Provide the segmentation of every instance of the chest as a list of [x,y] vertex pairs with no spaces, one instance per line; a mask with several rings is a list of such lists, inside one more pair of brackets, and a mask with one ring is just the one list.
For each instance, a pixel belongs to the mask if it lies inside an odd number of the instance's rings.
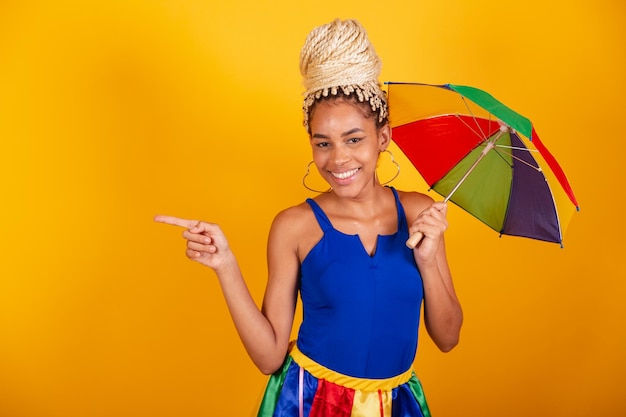
[[301,275],[301,293],[304,302],[319,306],[353,309],[359,306],[369,306],[387,303],[397,303],[401,305],[418,303],[422,296],[422,281],[412,253],[404,243],[407,238],[397,233],[376,236],[376,251],[370,256],[358,235],[348,235],[336,230],[332,230],[325,233],[323,237],[311,251],[302,264]]
[[371,256],[375,254],[381,236],[388,236],[398,232],[398,220],[395,212],[391,212],[387,215],[367,219],[349,218],[334,216],[330,219],[335,230],[341,234],[349,236],[356,236],[362,247],[367,254]]

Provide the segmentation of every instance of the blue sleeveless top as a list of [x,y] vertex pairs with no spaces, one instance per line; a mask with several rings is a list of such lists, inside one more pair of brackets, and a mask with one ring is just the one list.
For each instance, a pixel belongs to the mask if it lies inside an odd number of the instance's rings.
[[373,379],[393,377],[406,371],[411,367],[416,353],[421,304],[423,297],[422,279],[414,259],[413,251],[404,244],[408,238],[408,228],[405,214],[396,190],[390,187],[396,200],[398,223],[398,231],[390,235],[379,235],[374,255],[370,256],[365,249],[358,235],[348,235],[336,230],[318,204],[311,199],[307,199],[323,232],[323,237],[313,248],[302,262],[300,276],[300,290],[303,307],[303,319],[298,336],[297,344],[300,351],[318,363],[334,371],[353,377]]

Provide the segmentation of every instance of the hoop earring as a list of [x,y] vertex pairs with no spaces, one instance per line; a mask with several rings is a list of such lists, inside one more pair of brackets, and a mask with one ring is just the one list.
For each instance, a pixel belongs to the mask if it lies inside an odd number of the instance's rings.
[[332,187],[324,191],[314,189],[310,187],[306,184],[306,178],[309,176],[310,172],[310,166],[315,162],[313,161],[312,161],[307,164],[306,172],[304,176],[303,175],[302,183],[305,188],[311,191],[318,193],[328,193],[332,191]]
[[395,159],[393,153],[386,149],[382,152],[386,152],[389,153],[391,161],[395,166],[396,167],[396,171],[392,178],[389,180],[380,184],[382,185],[386,185],[390,183],[398,177],[400,173],[400,166]]

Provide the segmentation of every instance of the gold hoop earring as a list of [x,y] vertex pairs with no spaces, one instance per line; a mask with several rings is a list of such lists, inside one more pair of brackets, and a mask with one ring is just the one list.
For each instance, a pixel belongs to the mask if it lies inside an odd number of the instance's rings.
[[385,182],[381,183],[382,186],[386,185],[390,183],[398,177],[400,173],[400,166],[395,159],[393,153],[387,149],[386,149],[382,152],[385,152],[389,153],[391,162],[395,165],[396,169],[395,173],[391,179]]
[[310,187],[306,184],[306,178],[309,176],[310,172],[310,166],[315,162],[313,161],[312,161],[307,164],[306,172],[302,180],[302,183],[305,188],[311,191],[318,193],[328,193],[332,191],[332,187],[324,191],[317,190]]

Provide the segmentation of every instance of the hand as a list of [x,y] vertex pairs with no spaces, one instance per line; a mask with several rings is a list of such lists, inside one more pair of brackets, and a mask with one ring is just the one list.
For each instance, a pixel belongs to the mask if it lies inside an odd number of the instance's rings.
[[447,203],[441,202],[434,202],[431,206],[420,213],[409,229],[410,238],[407,244],[411,241],[414,235],[421,235],[421,239],[416,239],[417,241],[413,247],[416,259],[419,263],[426,262],[434,262],[437,251],[440,245],[445,231],[447,230],[448,224],[446,217],[447,211]]
[[154,217],[154,221],[186,228],[182,235],[187,241],[187,245],[186,256],[190,259],[216,270],[221,268],[229,258],[233,258],[226,238],[220,227],[216,224],[207,223],[202,221],[184,219],[171,216],[158,215]]

